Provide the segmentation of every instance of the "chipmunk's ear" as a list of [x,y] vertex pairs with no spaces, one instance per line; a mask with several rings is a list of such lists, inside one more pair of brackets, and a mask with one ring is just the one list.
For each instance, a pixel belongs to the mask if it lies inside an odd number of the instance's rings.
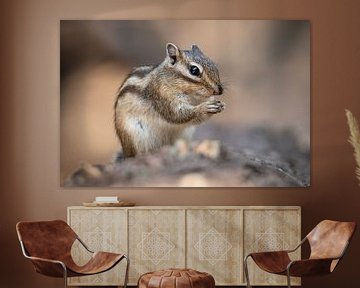
[[166,48],[167,54],[170,59],[170,63],[173,64],[175,64],[178,60],[180,56],[180,53],[179,48],[175,45],[171,43],[168,43],[166,46]]
[[193,46],[192,44],[192,50],[193,52],[203,54],[199,47],[198,46],[194,44]]

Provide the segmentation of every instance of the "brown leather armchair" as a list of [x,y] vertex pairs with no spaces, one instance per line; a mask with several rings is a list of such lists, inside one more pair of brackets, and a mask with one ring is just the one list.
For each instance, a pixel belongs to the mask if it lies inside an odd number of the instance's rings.
[[[251,287],[249,280],[247,261],[250,256],[258,266],[263,270],[270,273],[282,275],[286,275],[287,279],[288,287],[291,288],[290,276],[300,277],[329,274],[333,271],[343,256],[356,229],[356,223],[352,222],[341,222],[328,220],[324,220],[317,225],[301,242],[297,247],[291,250],[251,253],[244,258],[244,269],[247,287]],[[295,251],[308,240],[311,251],[310,257],[306,259],[292,261],[288,254]]]
[[[30,259],[36,271],[46,276],[64,278],[64,284],[67,288],[67,277],[74,277],[91,275],[101,273],[109,270],[119,263],[122,259],[126,259],[127,262],[124,286],[126,288],[128,276],[129,260],[125,254],[120,254],[105,252],[94,252],[89,249],[67,223],[61,220],[55,220],[53,221],[27,222],[21,222],[17,223],[16,228],[22,251],[25,257]],[[92,256],[90,260],[83,266],[78,266],[74,261],[71,255],[71,249],[73,244],[77,239]]]

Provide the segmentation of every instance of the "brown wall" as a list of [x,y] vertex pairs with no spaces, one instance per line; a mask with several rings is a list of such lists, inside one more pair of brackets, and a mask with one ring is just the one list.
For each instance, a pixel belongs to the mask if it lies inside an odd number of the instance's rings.
[[[262,1],[258,0],[240,1],[100,1],[57,1],[43,0],[13,1],[9,0],[0,2],[0,60],[0,90],[1,167],[0,174],[1,203],[0,242],[0,283],[1,287],[62,287],[61,281],[40,276],[33,273],[31,266],[21,255],[15,232],[15,223],[20,220],[31,220],[61,218],[66,219],[66,206],[75,205],[91,199],[96,195],[117,195],[126,200],[134,201],[141,205],[302,205],[303,235],[318,221],[326,218],[344,220],[354,220],[360,223],[360,188],[354,176],[354,163],[351,146],[347,143],[348,131],[345,119],[344,108],[350,108],[360,119],[360,39],[359,35],[360,19],[360,1],[322,1],[318,0]],[[108,189],[59,189],[59,19],[133,19],[177,18],[192,19],[310,19],[312,28],[312,90],[312,186],[308,189]],[[356,234],[350,249],[335,274],[328,277],[304,279],[303,287],[358,287],[357,279],[359,270],[357,260],[360,256],[360,236]]]

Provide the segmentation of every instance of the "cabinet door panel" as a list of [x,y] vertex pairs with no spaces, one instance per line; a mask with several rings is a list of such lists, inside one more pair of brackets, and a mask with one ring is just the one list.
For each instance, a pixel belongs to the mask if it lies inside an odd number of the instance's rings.
[[[300,242],[301,233],[300,228],[300,210],[296,209],[292,210],[271,209],[253,210],[244,210],[244,243],[245,255],[252,252],[273,251],[291,249],[297,246]],[[251,285],[286,285],[286,277],[272,274],[263,271],[254,263],[252,259],[248,259],[249,269],[249,274]],[[292,258],[300,259],[301,255],[300,248],[297,252],[293,253]],[[292,278],[292,284],[300,284],[299,278]]]
[[[127,254],[127,219],[126,210],[118,209],[114,210],[102,209],[70,209],[68,217],[70,225],[88,247],[94,251],[102,251]],[[123,285],[126,263],[122,260],[117,266],[106,272],[91,276],[77,277],[73,277],[68,280],[70,285]],[[72,248],[72,255],[76,263],[80,264],[84,264],[90,259],[90,255],[77,240]]]
[[238,285],[243,282],[242,277],[242,261],[243,257],[242,248],[242,210],[207,210],[187,210],[187,266],[196,270],[208,272],[214,276],[217,285]]
[[130,278],[130,283],[136,284],[140,275],[147,272],[168,268],[185,268],[185,210],[145,209],[143,210],[129,210],[129,254],[131,261]]

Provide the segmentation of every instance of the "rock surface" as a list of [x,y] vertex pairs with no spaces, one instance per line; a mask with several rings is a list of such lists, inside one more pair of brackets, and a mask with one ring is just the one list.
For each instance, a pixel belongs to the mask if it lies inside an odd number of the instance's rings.
[[166,146],[155,153],[127,159],[123,159],[120,151],[115,160],[105,165],[93,165],[85,163],[69,177],[65,184],[67,186],[73,186],[152,187],[304,187],[309,186],[309,155],[291,146],[293,159],[282,156],[276,149],[260,154],[256,145],[251,149],[232,148],[216,140],[197,140],[190,143],[180,140],[172,146]]

